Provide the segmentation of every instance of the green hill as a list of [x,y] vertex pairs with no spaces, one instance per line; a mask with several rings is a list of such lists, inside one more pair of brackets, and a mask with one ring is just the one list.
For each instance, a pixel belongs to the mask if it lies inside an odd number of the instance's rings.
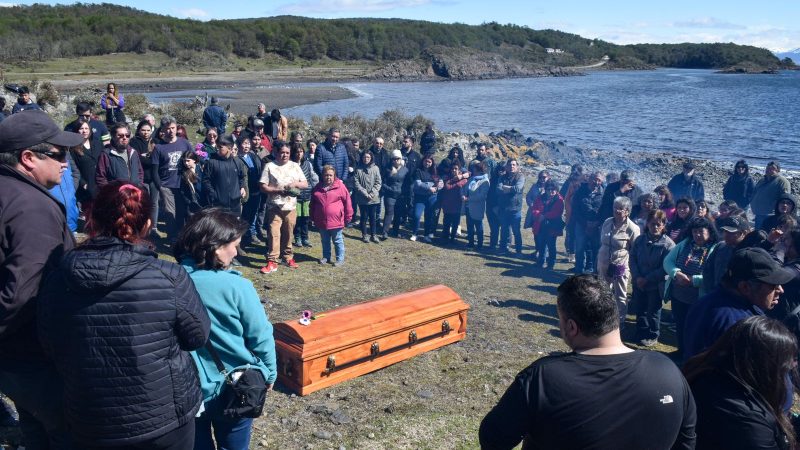
[[[654,44],[621,46],[554,30],[535,30],[521,26],[490,23],[481,25],[445,24],[414,20],[388,19],[338,19],[332,20],[285,16],[252,19],[200,21],[174,18],[110,4],[78,4],[66,6],[41,5],[4,7],[0,19],[0,59],[7,62],[38,61],[125,52],[162,52],[174,58],[184,52],[214,52],[224,57],[259,58],[270,55],[278,55],[288,60],[368,61],[380,63],[421,58],[430,47],[464,48],[493,53],[523,63],[557,66],[572,66],[595,62],[607,54],[613,67],[657,66],[691,68],[722,68],[744,63],[766,66],[778,66],[779,60],[766,49],[730,44]],[[545,48],[562,49],[564,53],[548,53]]]

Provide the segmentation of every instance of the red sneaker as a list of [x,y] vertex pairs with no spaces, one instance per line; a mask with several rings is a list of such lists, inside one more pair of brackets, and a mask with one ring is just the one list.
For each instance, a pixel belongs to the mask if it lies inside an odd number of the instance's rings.
[[278,270],[278,264],[272,261],[269,261],[266,266],[264,266],[260,269],[260,273],[265,274],[267,274],[275,272]]
[[289,268],[295,269],[299,267],[297,263],[296,263],[294,259],[288,259],[290,260],[286,260],[285,263]]

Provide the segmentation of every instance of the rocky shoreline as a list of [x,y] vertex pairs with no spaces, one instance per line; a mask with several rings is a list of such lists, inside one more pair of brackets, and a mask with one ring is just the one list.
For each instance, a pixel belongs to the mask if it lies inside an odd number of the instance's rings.
[[454,81],[492,79],[585,75],[581,71],[569,68],[553,66],[544,66],[503,57],[495,53],[490,53],[472,49],[462,49],[458,52],[454,52],[450,49],[435,47],[431,47],[425,51],[419,59],[392,62],[364,76],[365,79],[373,81],[432,81],[441,80]]

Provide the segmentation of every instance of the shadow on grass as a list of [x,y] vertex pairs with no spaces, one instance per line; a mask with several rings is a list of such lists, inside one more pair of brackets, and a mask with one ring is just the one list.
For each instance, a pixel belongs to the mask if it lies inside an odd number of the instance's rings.
[[509,300],[499,301],[496,307],[503,308],[516,308],[525,310],[531,312],[518,315],[518,318],[523,321],[541,323],[554,326],[558,326],[558,318],[555,304],[539,304],[524,300],[514,299]]

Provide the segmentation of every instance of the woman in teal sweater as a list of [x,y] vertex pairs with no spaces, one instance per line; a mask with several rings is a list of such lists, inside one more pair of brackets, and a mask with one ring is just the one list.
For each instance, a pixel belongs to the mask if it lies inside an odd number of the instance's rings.
[[[222,209],[214,208],[201,211],[191,217],[176,242],[174,253],[191,277],[211,319],[211,331],[209,341],[228,370],[248,365],[261,370],[270,390],[277,377],[277,369],[273,330],[253,284],[239,272],[229,269],[243,235],[248,230],[248,224]],[[249,448],[253,418],[229,419],[223,417],[219,397],[224,384],[224,378],[217,368],[206,347],[191,353],[198,369],[205,410],[196,420],[195,450],[215,449],[212,430],[218,447],[230,450],[245,450]]]

